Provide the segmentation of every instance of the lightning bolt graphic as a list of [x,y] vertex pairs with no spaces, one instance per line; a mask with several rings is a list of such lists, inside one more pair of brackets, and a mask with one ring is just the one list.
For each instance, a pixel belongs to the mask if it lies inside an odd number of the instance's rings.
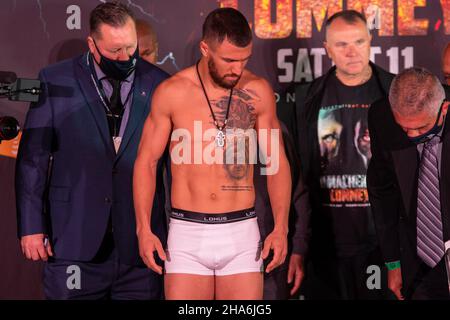
[[47,24],[43,16],[41,0],[36,0],[39,10],[39,17],[43,26],[43,30],[46,35],[48,39],[50,39],[50,35],[48,31],[47,30]]
[[165,64],[167,60],[171,60],[172,63],[178,72],[180,69],[177,64],[176,61],[176,59],[172,52],[171,52],[165,56],[161,61],[159,61],[155,64],[160,65],[161,65]]
[[[142,14],[148,17],[157,23],[161,23],[161,21],[157,19],[154,15],[148,12],[141,6],[135,3],[131,0],[128,0],[128,6],[134,7],[138,9]],[[98,0],[102,3],[106,3],[108,1],[104,0]]]
[[145,10],[142,6],[135,4],[133,1],[129,0],[128,1],[128,5],[134,7],[138,9],[141,13],[150,18],[157,23],[161,23],[160,22],[154,15],[147,12]]

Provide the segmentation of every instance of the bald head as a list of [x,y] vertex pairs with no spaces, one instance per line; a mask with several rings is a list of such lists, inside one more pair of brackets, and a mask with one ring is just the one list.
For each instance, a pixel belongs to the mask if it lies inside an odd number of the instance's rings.
[[450,85],[450,43],[448,43],[445,49],[444,49],[442,61],[442,69],[444,74],[445,80],[447,85]]
[[341,25],[351,26],[357,26],[363,24],[367,30],[368,34],[370,34],[370,31],[367,26],[367,21],[363,14],[357,11],[353,10],[344,10],[334,14],[329,18],[327,19],[325,27],[326,29],[325,36],[327,41],[328,39],[329,31],[332,27],[333,23],[340,27]]
[[156,64],[158,57],[158,43],[156,33],[153,28],[151,24],[144,20],[136,20],[136,27],[138,39],[139,51],[140,56],[145,60],[153,64]]
[[326,25],[326,40],[324,43],[328,56],[334,63],[336,67],[336,73],[340,80],[349,85],[359,84],[363,81],[367,81],[371,73],[371,69],[369,65],[371,36],[368,30],[364,17],[358,12],[351,10],[339,12],[330,17]]

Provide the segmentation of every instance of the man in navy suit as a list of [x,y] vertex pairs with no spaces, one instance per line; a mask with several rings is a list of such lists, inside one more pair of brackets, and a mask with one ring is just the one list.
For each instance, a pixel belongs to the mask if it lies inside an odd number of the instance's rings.
[[[46,297],[50,299],[160,299],[162,295],[162,277],[146,267],[139,256],[132,192],[132,171],[144,122],[149,112],[152,94],[159,83],[168,77],[165,72],[139,58],[135,22],[132,12],[126,6],[116,3],[102,3],[91,12],[90,21],[89,52],[73,59],[49,66],[41,71],[40,76],[43,91],[37,104],[32,104],[27,115],[17,161],[16,184],[18,219],[18,231],[23,252],[27,259],[47,261],[44,271],[44,288]],[[162,240],[166,238],[166,231],[161,166],[158,166],[158,180],[153,207],[151,226]]]

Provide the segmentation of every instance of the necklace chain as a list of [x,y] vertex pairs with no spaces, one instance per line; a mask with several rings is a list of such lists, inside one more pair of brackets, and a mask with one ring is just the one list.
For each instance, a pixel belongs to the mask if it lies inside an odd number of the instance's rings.
[[196,69],[199,80],[204,94],[208,104],[214,123],[217,129],[221,132],[223,131],[223,130],[226,126],[227,125],[230,108],[232,97],[233,92],[233,88],[230,89],[230,93],[228,101],[227,109],[226,114],[223,125],[219,127],[218,121],[217,121],[209,99],[205,88],[199,72],[199,64],[200,60],[199,60],[196,65]]

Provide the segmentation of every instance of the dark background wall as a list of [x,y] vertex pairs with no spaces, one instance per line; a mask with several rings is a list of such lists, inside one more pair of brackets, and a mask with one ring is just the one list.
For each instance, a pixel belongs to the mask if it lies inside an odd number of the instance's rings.
[[[441,52],[450,38],[450,0],[255,0],[129,0],[125,1],[135,11],[137,18],[146,19],[153,24],[158,35],[160,47],[159,54],[159,65],[168,72],[173,73],[194,63],[199,56],[197,48],[201,33],[201,26],[206,14],[221,5],[236,7],[246,15],[255,33],[254,54],[248,65],[250,70],[269,79],[277,93],[281,96],[280,101],[287,101],[283,93],[293,81],[297,82],[309,80],[327,70],[332,65],[322,48],[324,33],[322,26],[328,9],[329,14],[343,8],[354,8],[363,12],[371,5],[377,5],[380,13],[379,29],[373,31],[372,51],[376,63],[393,72],[397,72],[409,66],[416,65],[428,68],[442,78],[440,68]],[[39,71],[44,66],[86,51],[85,39],[89,28],[88,22],[90,10],[103,1],[84,0],[2,0],[0,10],[0,71],[15,71],[19,77],[36,78]],[[18,141],[3,142],[0,146],[0,299],[42,299],[41,276],[42,264],[26,261],[22,256],[16,234],[14,187],[14,167]],[[15,116],[22,124],[28,107],[27,103],[13,102],[0,99],[0,116]]]

